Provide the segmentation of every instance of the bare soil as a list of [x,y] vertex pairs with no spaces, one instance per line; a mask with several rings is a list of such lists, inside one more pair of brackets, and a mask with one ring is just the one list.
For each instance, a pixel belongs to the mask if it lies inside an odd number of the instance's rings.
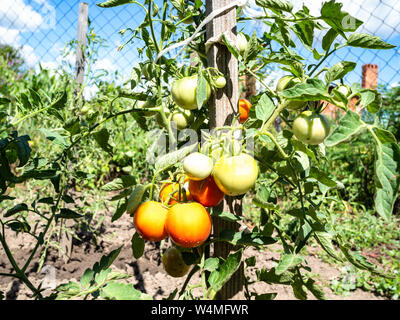
[[[66,264],[56,249],[50,247],[41,272],[37,272],[40,251],[36,254],[28,270],[28,277],[35,286],[43,282],[43,286],[48,288],[44,293],[50,293],[52,288],[68,281],[78,281],[86,269],[92,267],[95,262],[99,261],[102,256],[123,245],[121,252],[112,265],[113,269],[130,274],[132,277],[124,281],[133,284],[135,288],[150,295],[157,301],[167,297],[176,287],[181,288],[185,278],[173,278],[165,273],[161,264],[159,243],[146,243],[144,256],[137,260],[132,256],[131,245],[131,238],[134,232],[132,219],[126,214],[116,221],[111,223],[111,214],[108,214],[103,223],[103,232],[97,240],[97,246],[88,241],[78,243],[74,241],[72,257]],[[337,300],[372,300],[385,299],[370,292],[365,292],[359,289],[352,292],[346,297],[336,295],[328,288],[330,280],[340,276],[340,271],[334,267],[322,261],[314,254],[310,254],[306,259],[313,273],[317,275],[319,284],[323,285],[327,298]],[[256,256],[257,265],[247,270],[247,276],[255,280],[255,270],[262,268],[271,268],[279,258],[281,247],[278,245],[268,246],[268,250],[260,252],[253,248],[246,248],[245,257]],[[31,236],[22,234],[16,235],[10,231],[7,235],[8,242],[17,262],[22,266],[35,244]],[[0,291],[4,291],[5,299],[16,300],[31,299],[31,291],[17,279],[0,275]],[[260,282],[249,286],[251,292],[264,293],[277,293],[276,299],[283,300],[291,300],[296,299],[290,286],[276,285],[270,285]],[[0,248],[0,273],[10,273],[12,269],[2,248]],[[55,282],[48,282],[50,272],[55,272]],[[189,283],[199,283],[200,279],[196,274]],[[244,299],[243,293],[239,293],[232,299]],[[310,293],[308,299],[315,299]],[[316,247],[313,251],[319,250]]]

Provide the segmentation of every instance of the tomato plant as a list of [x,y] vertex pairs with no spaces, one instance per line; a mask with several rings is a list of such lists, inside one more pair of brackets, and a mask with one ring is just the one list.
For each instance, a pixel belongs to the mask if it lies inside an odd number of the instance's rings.
[[[67,77],[61,85],[49,85],[36,94],[33,88],[15,98],[1,97],[0,104],[5,106],[0,143],[0,179],[1,201],[15,200],[6,192],[31,178],[48,182],[55,195],[39,198],[31,204],[18,203],[8,209],[1,218],[0,242],[14,270],[10,276],[18,278],[39,298],[43,298],[40,288],[36,288],[28,279],[27,268],[40,246],[51,242],[55,223],[68,219],[79,220],[84,216],[68,207],[74,201],[67,191],[72,179],[86,179],[83,163],[71,167],[85,145],[91,143],[104,153],[113,155],[112,137],[127,132],[130,124],[135,123],[140,130],[150,132],[151,140],[146,158],[139,163],[149,169],[149,179],[137,179],[138,165],[132,161],[124,173],[102,186],[103,190],[114,192],[111,201],[117,201],[113,222],[126,212],[133,215],[132,255],[138,260],[143,254],[145,240],[160,241],[168,238],[178,246],[184,261],[191,270],[179,293],[175,289],[170,298],[187,299],[196,298],[187,283],[197,271],[201,276],[202,298],[213,299],[239,271],[244,273],[244,298],[262,299],[273,295],[249,291],[250,278],[247,267],[256,267],[255,280],[277,285],[290,285],[297,299],[306,299],[309,292],[319,299],[325,298],[324,292],[314,279],[302,250],[314,240],[331,258],[341,262],[346,261],[358,268],[380,275],[381,271],[352,248],[335,228],[330,207],[341,201],[336,195],[344,186],[327,168],[326,151],[366,133],[374,151],[374,209],[381,219],[390,220],[400,184],[400,148],[394,135],[382,127],[376,117],[382,106],[382,95],[376,90],[362,88],[360,84],[345,84],[346,75],[357,67],[354,62],[341,61],[332,66],[327,65],[327,58],[342,48],[389,49],[394,47],[375,36],[356,32],[363,22],[342,10],[342,4],[332,0],[324,2],[318,16],[312,15],[306,5],[296,12],[291,2],[283,0],[255,0],[256,5],[263,13],[257,19],[265,22],[270,30],[259,37],[256,33],[236,36],[231,28],[215,35],[207,34],[207,26],[225,11],[234,10],[238,24],[253,19],[245,14],[242,1],[230,2],[224,10],[207,12],[203,1],[182,0],[164,1],[161,9],[154,0],[142,1],[109,0],[98,5],[104,7],[138,5],[144,12],[144,20],[137,28],[123,30],[133,38],[118,49],[127,50],[132,39],[139,39],[142,60],[133,66],[131,77],[124,87],[112,88],[99,97],[98,108],[90,108],[82,97],[84,85],[77,94]],[[90,294],[114,299],[127,290],[136,299],[148,298],[136,290],[113,281],[120,276],[110,273],[109,267],[118,254],[118,250],[106,256],[83,276],[80,284],[73,282],[55,289],[55,296],[63,298],[86,297]],[[13,231],[31,233],[37,241],[37,245],[23,266],[16,264],[3,233],[6,228]],[[43,117],[61,124],[55,129],[39,129],[45,135],[50,158],[45,153],[32,155],[31,138],[20,131],[20,124]],[[243,261],[243,250],[250,246],[263,251],[276,242],[283,247],[276,265],[270,268],[258,267],[255,255]],[[236,97],[239,90],[231,85],[237,76],[252,75],[261,87],[248,103],[241,104]],[[242,198],[256,208],[260,218],[257,223],[244,229],[245,217],[240,215]],[[273,63],[287,74],[274,90],[265,80],[265,70]],[[237,61],[237,70],[219,70],[208,61],[215,48],[221,48],[221,61]],[[327,102],[335,106],[344,114],[332,130],[322,113]],[[222,243],[231,245],[228,256],[209,256],[210,247]],[[39,234],[26,218],[28,213],[37,214],[46,222]],[[296,49],[294,36],[313,53],[314,60],[303,58]],[[349,108],[349,100],[357,99],[357,109],[367,113],[373,121],[367,120]],[[233,227],[211,232],[214,223],[227,220]],[[162,257],[166,271],[173,275],[168,259],[175,252]],[[221,107],[225,119],[217,127],[215,117]],[[101,171],[109,172],[109,164],[97,159]],[[142,145],[130,137],[123,140],[123,145]],[[282,121],[281,131],[272,126],[279,117]],[[322,34],[322,42],[318,44],[314,37],[317,31]],[[164,142],[161,154],[156,153],[160,141]],[[106,125],[123,118],[112,129]],[[345,17],[355,23],[343,25]],[[187,273],[186,266],[175,274]],[[32,100],[41,107],[34,110]],[[222,107],[217,101],[228,101]],[[10,166],[18,167],[18,175]],[[96,152],[84,155],[88,159]],[[10,110],[16,114],[8,118]]]

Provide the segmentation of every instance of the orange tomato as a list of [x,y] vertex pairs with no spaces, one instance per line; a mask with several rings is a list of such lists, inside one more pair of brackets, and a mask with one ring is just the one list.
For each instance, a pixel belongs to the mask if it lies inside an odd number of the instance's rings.
[[165,229],[165,224],[168,211],[161,203],[154,201],[148,201],[141,204],[135,212],[134,215],[134,224],[135,228],[140,235],[145,239],[151,241],[160,241],[164,239],[168,236]]
[[206,179],[198,181],[190,180],[189,183],[189,189],[190,193],[194,200],[206,207],[213,207],[218,205],[223,199],[225,195],[217,186],[213,177],[209,175]]
[[172,205],[177,203],[180,201],[184,201],[183,193],[184,191],[186,195],[186,199],[189,201],[193,199],[189,191],[189,185],[188,187],[189,179],[185,178],[183,187],[181,190],[181,194],[179,194],[179,184],[180,183],[176,182],[167,183],[163,185],[160,191],[159,198],[162,203],[166,204],[168,197],[170,197],[170,200],[168,201],[168,205]]
[[239,122],[242,123],[246,121],[249,115],[249,112],[251,107],[251,103],[246,99],[242,98],[243,99],[239,99],[239,104]]
[[196,202],[191,202],[189,203],[177,203],[168,210],[165,226],[166,232],[174,243],[182,247],[191,248],[199,246],[206,241],[210,234],[212,225],[211,218],[204,206]]

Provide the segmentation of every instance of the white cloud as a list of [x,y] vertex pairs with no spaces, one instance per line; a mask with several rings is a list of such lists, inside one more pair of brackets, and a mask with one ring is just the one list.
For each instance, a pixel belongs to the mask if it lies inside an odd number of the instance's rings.
[[25,62],[29,67],[32,67],[37,64],[39,60],[37,56],[34,51],[34,48],[29,45],[23,45],[20,51],[21,55]]
[[21,38],[19,30],[12,29],[8,29],[0,26],[0,43],[5,43],[14,46],[19,46],[19,45]]
[[[359,19],[365,23],[356,31],[373,34],[385,38],[395,37],[399,35],[400,23],[400,10],[398,0],[337,0],[343,4],[342,10]],[[315,16],[319,16],[322,5],[326,0],[294,0],[292,1],[295,11],[300,10],[304,3],[310,10],[310,13]],[[262,15],[263,11],[256,5],[254,0],[249,0],[249,8],[244,9],[245,16],[256,17]],[[254,27],[259,28],[263,31],[267,31],[264,23],[260,22],[255,24]]]
[[30,31],[37,29],[43,23],[43,19],[41,15],[37,12],[30,6],[25,4],[24,0],[16,0],[12,1],[6,0],[0,0],[0,26],[15,30],[25,31],[29,30]]

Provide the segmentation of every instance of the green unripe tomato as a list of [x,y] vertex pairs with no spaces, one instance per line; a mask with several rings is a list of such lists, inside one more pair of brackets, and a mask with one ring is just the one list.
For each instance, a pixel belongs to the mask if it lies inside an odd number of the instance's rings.
[[168,249],[167,249],[165,253],[163,254],[161,258],[164,270],[171,276],[174,277],[183,277],[189,270],[190,266],[186,265],[182,257],[182,255],[180,251],[176,247],[172,247]]
[[[189,110],[197,109],[197,102],[196,98],[197,88],[197,84],[198,76],[194,75],[189,77],[185,77],[176,81],[172,85],[171,92],[174,102],[179,106],[184,109]],[[207,83],[207,91],[206,103],[210,97],[211,93],[211,86]]]
[[189,110],[186,110],[182,111],[175,111],[172,116],[171,121],[175,122],[176,126],[178,130],[182,130],[188,127],[188,125],[192,122],[194,117],[191,111]]
[[236,39],[236,46],[240,54],[243,55],[246,50],[248,46],[248,42],[246,36],[242,33],[238,33]]
[[224,88],[226,85],[226,81],[225,77],[221,76],[218,76],[215,80],[214,82],[216,87],[219,89]]
[[211,173],[213,169],[213,162],[211,158],[199,152],[195,152],[188,155],[183,161],[183,168],[185,172],[189,179],[198,181],[207,178]]
[[228,156],[224,156],[217,161],[213,169],[213,176],[218,188],[226,194],[232,196],[242,195],[249,191],[254,185],[257,179],[259,169],[256,161],[250,155],[242,153],[242,154],[230,157]]
[[297,139],[304,143],[312,145],[316,145],[322,143],[326,138],[329,134],[330,130],[330,125],[328,119],[324,115],[320,114],[310,111],[304,111],[294,120],[292,128],[294,134]]
[[[279,80],[276,87],[276,90],[278,93],[286,89],[288,89],[294,86],[299,83],[301,83],[301,79],[295,77],[291,75],[286,75]],[[287,107],[288,109],[293,110],[297,110],[303,108],[306,104],[306,102],[302,101],[291,101]]]

